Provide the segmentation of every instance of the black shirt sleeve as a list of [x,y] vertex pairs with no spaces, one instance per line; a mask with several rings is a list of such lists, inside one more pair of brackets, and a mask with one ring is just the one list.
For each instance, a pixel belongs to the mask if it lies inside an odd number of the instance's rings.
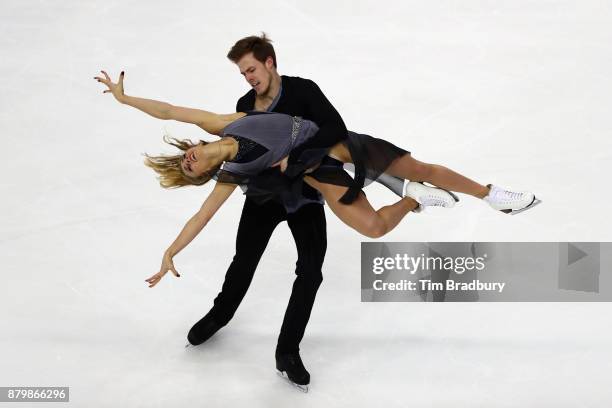
[[255,92],[251,90],[244,95],[237,101],[236,108],[236,112],[244,112],[246,113],[248,111],[253,110],[254,104],[254,97],[252,94]]
[[343,140],[347,137],[347,129],[340,115],[330,102],[325,96],[316,83],[311,80],[303,80],[303,89],[300,89],[300,96],[305,102],[308,115],[307,117],[318,125],[319,129],[316,135],[307,142],[298,147],[293,149],[289,156],[289,163],[296,163],[299,156],[304,150],[315,148],[328,148]]

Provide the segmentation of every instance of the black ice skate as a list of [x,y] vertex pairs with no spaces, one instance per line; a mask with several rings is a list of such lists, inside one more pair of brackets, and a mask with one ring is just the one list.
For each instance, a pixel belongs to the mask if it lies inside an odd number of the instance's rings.
[[186,348],[192,345],[198,345],[203,343],[215,334],[222,326],[218,325],[210,316],[206,315],[192,327],[188,334],[187,338],[189,343],[185,345]]
[[304,366],[300,357],[299,353],[292,353],[290,354],[276,355],[276,366],[278,374],[303,392],[308,392],[308,387],[310,380],[310,375]]

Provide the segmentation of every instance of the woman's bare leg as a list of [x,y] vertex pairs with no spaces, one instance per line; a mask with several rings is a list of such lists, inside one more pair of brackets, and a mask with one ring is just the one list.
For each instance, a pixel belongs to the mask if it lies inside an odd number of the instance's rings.
[[[489,193],[489,188],[474,181],[454,171],[443,166],[421,162],[413,158],[409,153],[393,161],[385,173],[413,181],[423,181],[447,190],[468,194],[478,198],[483,198]],[[330,154],[345,163],[352,161],[349,151],[343,144],[338,143],[330,150]]]
[[304,181],[311,186],[321,192],[327,203],[334,213],[346,224],[362,234],[371,238],[377,238],[383,236],[397,226],[407,213],[415,209],[419,205],[416,201],[409,197],[403,198],[393,205],[385,206],[376,211],[370,204],[363,193],[360,193],[357,199],[349,205],[343,204],[338,201],[347,190],[347,187],[339,186],[320,182],[309,176],[305,176]]
[[414,181],[423,181],[444,189],[457,192],[468,194],[478,198],[483,198],[489,193],[489,188],[474,181],[452,170],[440,165],[432,164],[421,162],[413,158],[409,153],[392,162],[385,172],[398,177],[402,177]]

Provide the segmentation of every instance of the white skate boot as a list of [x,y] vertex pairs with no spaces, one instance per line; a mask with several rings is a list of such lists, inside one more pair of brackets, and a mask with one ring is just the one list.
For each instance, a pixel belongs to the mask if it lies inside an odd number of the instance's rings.
[[490,193],[482,199],[487,202],[492,208],[503,212],[512,215],[519,213],[533,207],[542,201],[538,200],[533,193],[525,191],[517,192],[504,189],[498,186],[490,185],[489,183]]
[[423,211],[425,207],[435,206],[436,207],[452,208],[459,200],[457,196],[450,192],[436,187],[430,187],[418,182],[412,182],[406,181],[403,190],[403,197],[410,197],[419,203],[419,207],[413,211],[418,213]]

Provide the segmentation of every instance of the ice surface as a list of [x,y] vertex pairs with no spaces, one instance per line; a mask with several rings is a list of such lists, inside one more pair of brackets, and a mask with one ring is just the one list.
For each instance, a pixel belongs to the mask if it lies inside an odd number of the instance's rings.
[[[244,198],[237,192],[193,244],[174,259],[182,278],[168,276],[152,290],[143,281],[158,269],[163,252],[210,191],[211,186],[172,191],[161,190],[140,154],[167,151],[160,140],[165,130],[179,137],[203,138],[203,132],[194,126],[157,120],[115,102],[92,78],[105,68],[114,78],[124,69],[126,93],[219,112],[231,112],[247,85],[225,55],[236,39],[265,30],[275,42],[280,73],[314,79],[341,113],[349,129],[392,140],[425,161],[441,163],[483,182],[535,191],[544,204],[511,218],[465,196],[455,209],[410,216],[383,240],[392,241],[611,241],[608,178],[611,172],[612,88],[612,11],[605,1],[436,1],[269,2],[207,1],[4,1],[0,13],[0,122],[4,144],[0,190],[0,258],[3,263],[0,291],[0,386],[71,386],[71,406],[104,407],[231,406],[414,407],[601,407],[610,405],[610,304],[401,304],[360,304],[359,249],[362,238],[327,212],[329,243],[322,284],[301,350],[313,380],[308,394],[302,394],[275,376],[274,348],[294,276],[295,246],[285,223],[276,230],[248,294],[232,322],[202,347],[183,349],[187,331],[210,307],[233,255],[236,227]],[[378,207],[394,198],[381,187],[372,186],[367,194]]]

